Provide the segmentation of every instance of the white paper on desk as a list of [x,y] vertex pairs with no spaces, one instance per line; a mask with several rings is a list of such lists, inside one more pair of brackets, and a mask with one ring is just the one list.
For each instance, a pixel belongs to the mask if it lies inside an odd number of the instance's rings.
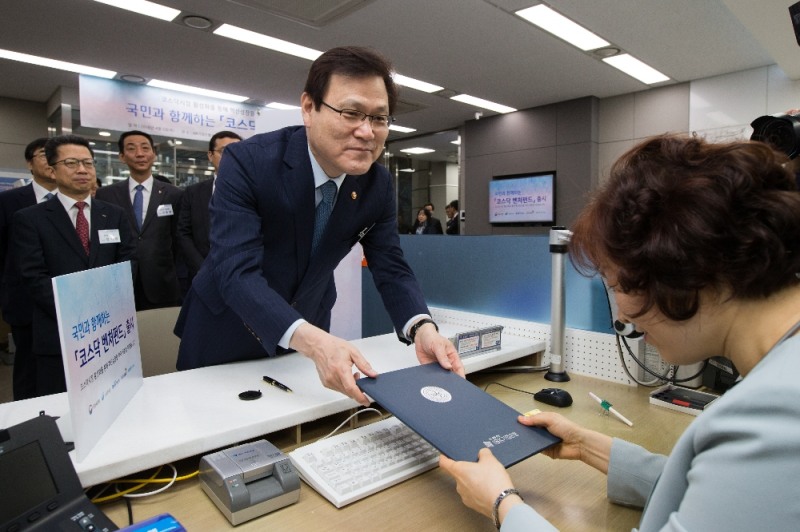
[[74,440],[76,461],[83,460],[142,385],[142,369],[130,261],[53,278],[52,281]]

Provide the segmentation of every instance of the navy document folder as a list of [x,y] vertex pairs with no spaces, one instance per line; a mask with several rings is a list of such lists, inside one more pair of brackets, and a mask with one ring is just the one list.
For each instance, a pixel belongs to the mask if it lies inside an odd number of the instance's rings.
[[446,456],[459,461],[477,461],[479,449],[489,447],[494,455],[504,466],[508,467],[561,441],[543,428],[524,426],[517,421],[518,412],[461,377],[433,363],[380,374],[375,378],[361,378],[356,381],[361,390],[398,418]]

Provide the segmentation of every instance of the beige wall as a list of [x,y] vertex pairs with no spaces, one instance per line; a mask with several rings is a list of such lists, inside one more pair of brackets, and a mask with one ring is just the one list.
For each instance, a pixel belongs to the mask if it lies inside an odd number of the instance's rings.
[[610,166],[620,155],[644,138],[667,132],[685,132],[689,130],[689,83],[676,85],[600,100],[599,111],[598,182],[602,182],[607,177]]
[[27,172],[27,167],[24,158],[24,147],[35,138],[47,136],[46,104],[5,98],[0,98],[0,168]]

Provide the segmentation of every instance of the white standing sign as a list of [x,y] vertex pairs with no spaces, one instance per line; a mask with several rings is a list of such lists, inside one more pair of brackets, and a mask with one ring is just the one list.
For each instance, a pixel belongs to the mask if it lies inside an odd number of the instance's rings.
[[70,412],[77,461],[82,461],[142,385],[142,369],[130,261],[56,277],[52,279]]

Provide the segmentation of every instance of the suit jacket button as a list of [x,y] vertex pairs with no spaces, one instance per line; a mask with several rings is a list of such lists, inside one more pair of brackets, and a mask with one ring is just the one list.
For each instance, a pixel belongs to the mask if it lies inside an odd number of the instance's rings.
[[292,309],[297,307],[297,301],[293,301],[291,304]]

